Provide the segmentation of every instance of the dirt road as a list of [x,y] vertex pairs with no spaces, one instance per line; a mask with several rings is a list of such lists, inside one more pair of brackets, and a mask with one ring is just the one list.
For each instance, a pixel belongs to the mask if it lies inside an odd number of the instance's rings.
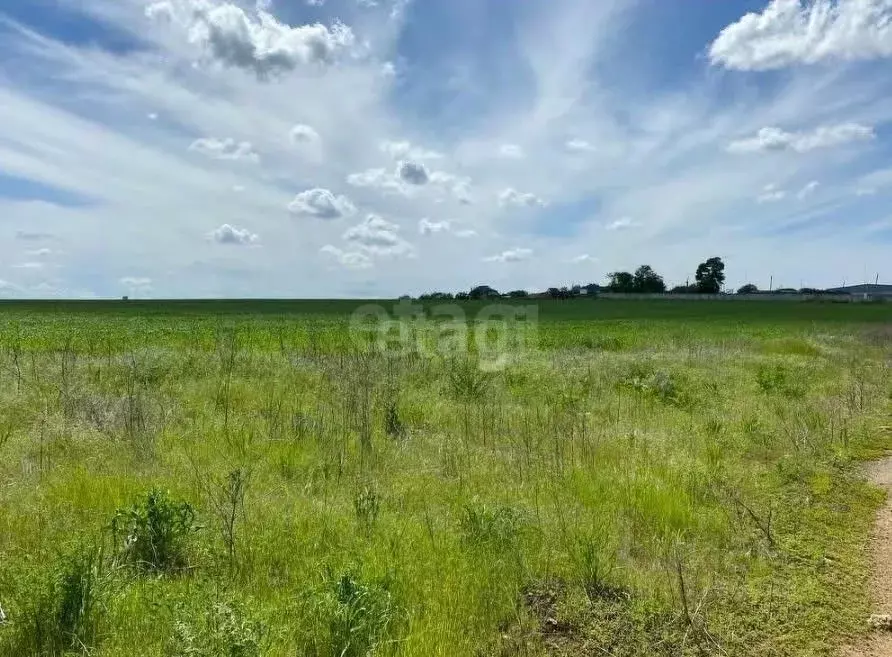
[[[871,543],[871,552],[872,574],[871,583],[872,613],[877,615],[892,614],[892,457],[870,464],[868,471],[871,481],[887,490],[888,495],[885,505],[878,511]],[[876,631],[867,641],[852,647],[845,648],[841,653],[841,657],[892,657],[892,632]]]

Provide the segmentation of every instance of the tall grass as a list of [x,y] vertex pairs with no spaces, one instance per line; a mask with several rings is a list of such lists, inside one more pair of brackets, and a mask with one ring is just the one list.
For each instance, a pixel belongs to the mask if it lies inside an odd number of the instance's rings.
[[760,319],[731,314],[727,303],[710,316],[703,307],[634,304],[638,317],[596,318],[618,310],[544,310],[538,350],[515,355],[501,371],[482,370],[476,355],[364,351],[351,336],[345,312],[308,304],[308,314],[213,315],[202,307],[166,307],[134,316],[131,307],[97,316],[72,308],[54,316],[23,307],[0,318],[0,609],[0,655],[189,656],[541,655],[828,654],[836,640],[861,631],[866,610],[864,544],[878,496],[858,475],[857,462],[888,447],[892,347],[858,322],[875,310],[808,309],[802,322],[774,308]]

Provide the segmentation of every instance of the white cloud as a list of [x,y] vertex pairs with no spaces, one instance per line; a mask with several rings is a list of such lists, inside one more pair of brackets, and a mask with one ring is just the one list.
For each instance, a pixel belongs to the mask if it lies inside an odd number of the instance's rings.
[[580,139],[571,139],[564,144],[567,151],[574,153],[587,153],[594,152],[595,150],[594,146],[587,141]]
[[609,223],[605,226],[606,230],[613,231],[622,230],[634,227],[637,225],[631,218],[627,217],[623,217],[613,221]]
[[821,126],[810,132],[791,133],[775,127],[763,127],[755,136],[730,143],[727,149],[730,153],[742,154],[760,152],[791,150],[800,153],[805,153],[813,150],[844,145],[848,143],[868,141],[875,138],[875,132],[871,127],[855,123],[845,123],[831,126]]
[[810,181],[797,193],[797,197],[799,200],[803,200],[813,194],[817,190],[820,185],[819,181]]
[[202,138],[196,140],[190,145],[189,150],[196,152],[215,159],[236,161],[237,160],[243,160],[256,163],[259,162],[259,155],[255,152],[251,143],[246,141],[236,142],[234,139],[228,138],[222,140],[214,138]]
[[146,295],[151,293],[153,288],[153,282],[151,278],[145,277],[129,277],[124,277],[119,280],[120,285],[128,289],[131,295]]
[[772,0],[761,13],[748,13],[734,23],[725,27],[709,48],[710,63],[730,69],[750,71],[776,69],[801,64],[815,64],[833,61],[853,61],[892,57],[892,2],[887,0],[816,0],[805,2],[798,0]]
[[369,214],[363,222],[347,230],[343,235],[343,239],[356,245],[365,252],[381,255],[406,255],[412,253],[413,247],[396,233],[400,230],[397,225],[387,221],[378,215]]
[[449,232],[451,229],[451,224],[447,221],[437,222],[433,222],[427,219],[423,219],[419,221],[419,233],[422,235],[429,235],[444,232]]
[[483,260],[486,262],[513,263],[523,261],[529,259],[533,254],[533,250],[526,248],[514,248],[493,256],[488,257]]
[[315,188],[299,193],[287,208],[293,214],[307,216],[327,220],[332,220],[355,214],[356,208],[347,196],[333,194],[329,189]]
[[260,79],[294,70],[299,66],[332,64],[342,54],[351,50],[355,44],[355,37],[351,29],[342,23],[336,23],[330,28],[319,23],[294,27],[284,24],[261,7],[255,9],[256,17],[250,15],[243,9],[231,3],[213,4],[207,0],[179,0],[175,3],[162,1],[149,6],[145,13],[150,19],[163,17],[184,28],[189,42],[202,48],[208,56],[226,66],[251,71]]
[[510,159],[521,159],[525,157],[524,150],[519,146],[515,144],[503,144],[499,150],[499,156]]
[[407,160],[401,161],[398,165],[398,174],[399,178],[409,184],[420,186],[426,185],[430,181],[430,176],[424,164]]
[[466,177],[457,176],[452,174],[440,171],[435,171],[430,174],[430,182],[445,189],[460,203],[464,205],[468,205],[472,204],[471,193],[471,179]]
[[13,265],[11,266],[16,269],[35,270],[39,270],[44,268],[44,263],[38,262],[26,262],[22,263]]
[[544,207],[547,203],[533,193],[522,193],[513,188],[508,188],[499,193],[499,204],[503,207],[507,207],[511,206],[518,207]]
[[158,118],[158,114],[153,112],[148,114],[147,113],[147,118],[152,121],[156,121]]
[[386,140],[380,143],[380,150],[396,161],[403,160],[436,160],[441,159],[445,156],[440,152],[415,146],[410,141],[392,141]]
[[53,254],[52,250],[48,248],[42,248],[34,250],[26,251],[26,255],[32,257],[47,257]]
[[581,254],[570,259],[570,263],[575,264],[586,264],[598,262],[598,258],[596,258],[588,254]]
[[321,141],[320,135],[318,133],[313,127],[303,124],[296,124],[291,130],[289,135],[292,143],[299,145],[318,145]]
[[332,245],[325,245],[320,251],[336,258],[339,263],[343,266],[350,269],[366,269],[373,266],[373,262],[371,258],[364,253],[353,251],[345,251]]
[[384,193],[407,194],[406,186],[399,180],[397,176],[382,168],[376,168],[348,175],[346,179],[347,183],[355,187],[376,189]]
[[470,229],[462,229],[454,232],[457,237],[465,239],[477,236],[477,231]]
[[233,245],[247,245],[259,243],[260,237],[246,229],[240,229],[234,226],[228,224],[223,224],[208,235],[212,240],[220,244]]
[[774,184],[768,184],[763,189],[761,194],[756,198],[757,202],[761,204],[781,201],[786,198],[787,194],[785,190],[780,189]]

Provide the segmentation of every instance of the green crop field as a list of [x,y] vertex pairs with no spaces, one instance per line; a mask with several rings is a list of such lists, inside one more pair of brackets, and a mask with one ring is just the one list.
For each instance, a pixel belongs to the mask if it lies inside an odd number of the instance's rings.
[[[862,477],[859,464],[892,446],[892,304],[574,300],[535,302],[534,320],[492,327],[478,321],[487,304],[463,303],[468,333],[436,319],[414,320],[401,342],[380,350],[373,333],[349,320],[362,301],[258,301],[4,303],[0,314],[0,656],[85,655],[96,657],[289,657],[583,655],[826,655],[866,630],[868,562],[865,547],[881,494]],[[504,337],[496,360],[478,338],[492,330]]]

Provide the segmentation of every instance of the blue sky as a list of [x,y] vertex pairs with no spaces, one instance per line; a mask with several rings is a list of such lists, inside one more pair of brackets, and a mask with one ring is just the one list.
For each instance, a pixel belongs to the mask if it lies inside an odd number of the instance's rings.
[[679,0],[331,0],[251,2],[216,0],[0,0],[0,267],[0,297],[376,296],[475,286],[540,289],[554,285],[604,281],[607,272],[650,264],[671,283],[683,282],[711,255],[725,258],[730,287],[745,283],[828,286],[875,277],[892,282],[892,79],[886,74],[892,54],[892,0],[731,0],[717,3]]

